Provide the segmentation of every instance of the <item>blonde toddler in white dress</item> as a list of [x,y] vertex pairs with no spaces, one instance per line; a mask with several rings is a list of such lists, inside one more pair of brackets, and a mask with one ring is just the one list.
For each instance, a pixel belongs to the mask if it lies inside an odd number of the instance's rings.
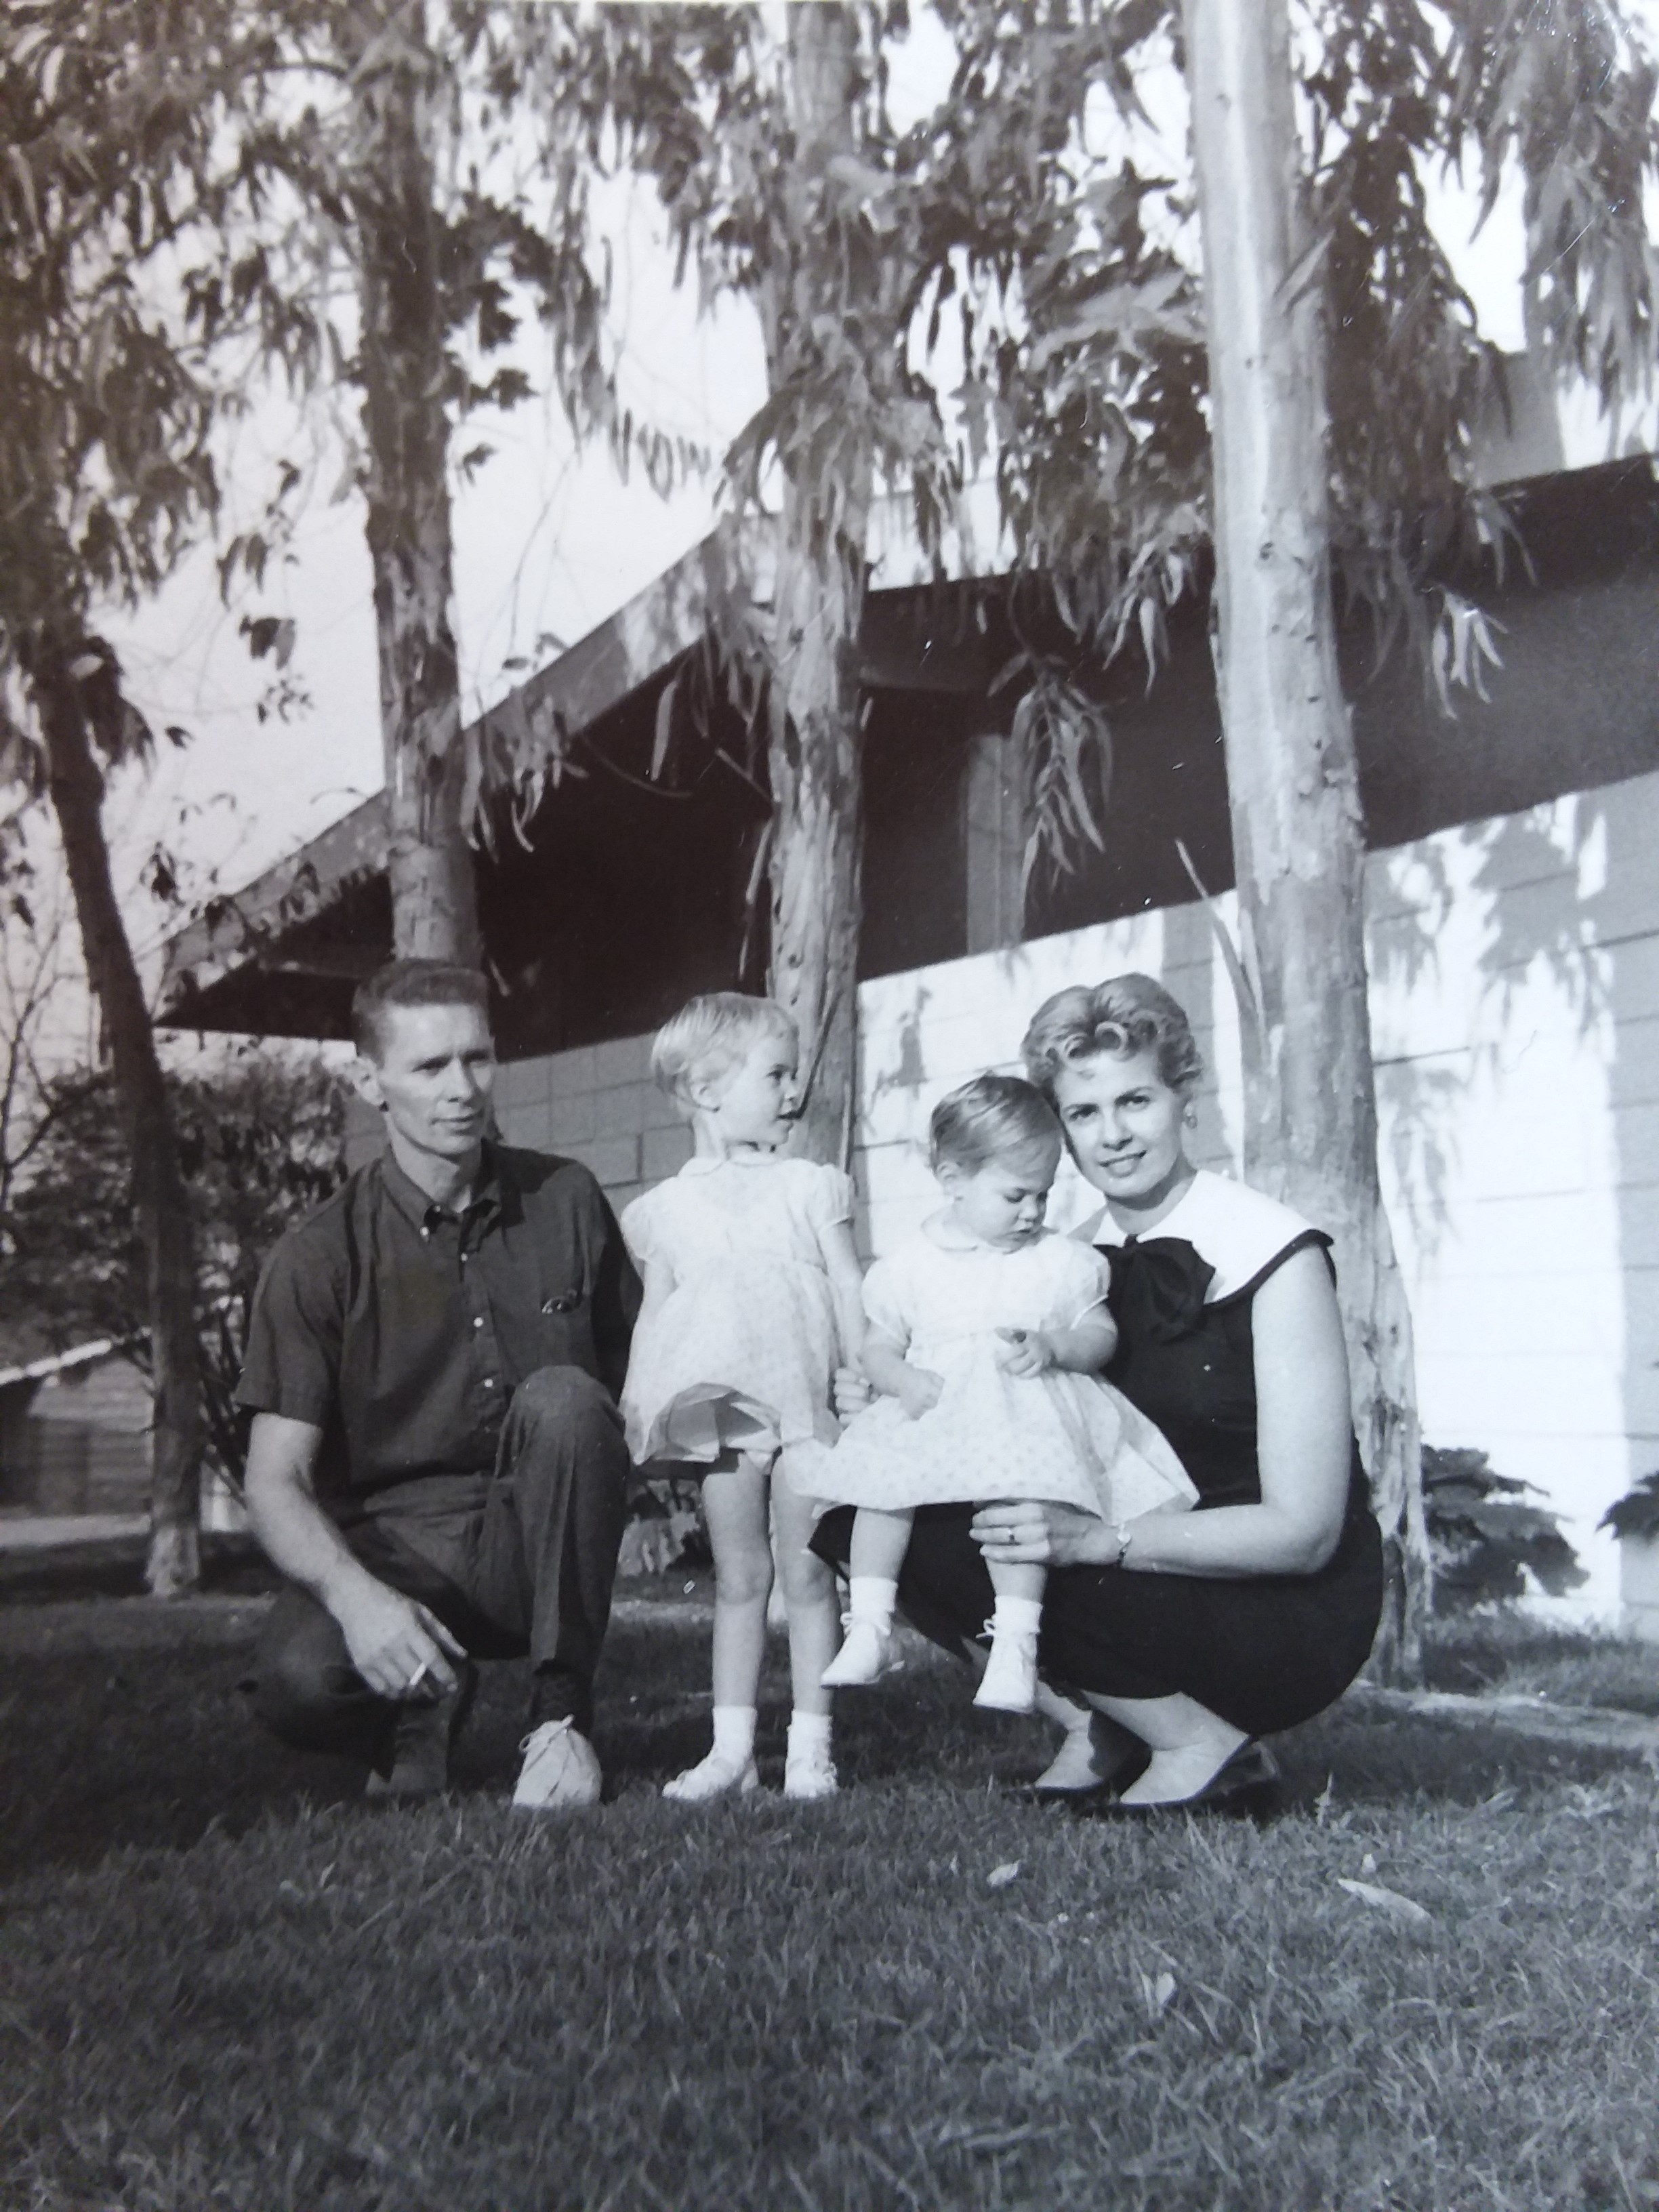
[[776,1516],[778,1571],[787,1605],[793,1697],[784,1794],[804,1799],[833,1794],[829,1692],[821,1679],[838,1639],[832,1572],[808,1550],[813,1512],[799,1489],[772,1478],[798,1449],[835,1437],[830,1386],[837,1358],[855,1357],[862,1331],[860,1271],[851,1237],[852,1185],[839,1170],[781,1154],[793,1117],[799,1044],[793,1020],[770,1000],[718,993],[692,1000],[657,1036],[653,1072],[691,1120],[696,1152],[678,1175],[627,1207],[621,1225],[645,1283],[621,1405],[635,1461],[678,1461],[699,1473],[716,1578],[714,1638],[714,1747],[707,1758],[666,1784],[665,1795],[692,1801],[757,1786],[752,1748],[773,1560],[769,1522]]
[[[1161,1505],[1190,1505],[1197,1493],[1161,1431],[1097,1374],[1114,1352],[1116,1331],[1106,1305],[1108,1265],[1094,1249],[1044,1230],[1042,1217],[1060,1154],[1061,1135],[1052,1109],[1036,1088],[1014,1078],[987,1074],[948,1096],[933,1115],[930,1156],[947,1205],[914,1237],[872,1268],[863,1288],[867,1327],[860,1364],[884,1395],[852,1419],[835,1449],[801,1454],[791,1470],[821,1501],[856,1506],[850,1557],[852,1603],[846,1642],[823,1678],[832,1686],[873,1680],[885,1669],[896,1590],[915,1506],[1031,1498],[1066,1503],[1115,1522]],[[996,1598],[991,1655],[975,1702],[1007,1711],[1031,1710],[1045,1569],[987,1559]]]

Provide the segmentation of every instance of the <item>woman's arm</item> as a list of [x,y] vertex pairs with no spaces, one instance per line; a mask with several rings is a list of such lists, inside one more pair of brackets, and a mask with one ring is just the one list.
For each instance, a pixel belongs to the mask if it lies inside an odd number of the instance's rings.
[[[1311,1246],[1291,1255],[1256,1292],[1252,1309],[1261,1502],[1194,1512],[1158,1509],[1127,1524],[1130,1542],[1121,1563],[1130,1571],[1224,1577],[1315,1572],[1328,1561],[1339,1540],[1346,1504],[1352,1430],[1346,1352],[1334,1286],[1322,1253]],[[1115,1564],[1122,1540],[1117,1530],[1066,1507],[1007,1504],[985,1508],[973,1522],[975,1537],[995,1559],[1060,1564]]]

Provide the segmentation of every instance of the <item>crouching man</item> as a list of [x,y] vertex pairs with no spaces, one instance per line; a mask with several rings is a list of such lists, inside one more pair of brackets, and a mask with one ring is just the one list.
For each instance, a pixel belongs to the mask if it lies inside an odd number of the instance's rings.
[[630,1464],[617,1407],[640,1289],[609,1204],[580,1164],[495,1145],[485,1137],[495,1063],[481,975],[431,961],[398,960],[364,983],[353,1004],[359,1092],[384,1115],[389,1149],[278,1242],[258,1287],[239,1399],[253,1412],[246,1492],[255,1534],[288,1582],[260,1643],[253,1696],[258,1713],[286,1741],[368,1760],[379,1792],[417,1796],[447,1786],[449,1750],[474,1682],[473,1659],[531,1656],[533,1691],[514,1804],[542,1811],[596,1802],[602,1778],[591,1742],[592,1676],[607,1622]]

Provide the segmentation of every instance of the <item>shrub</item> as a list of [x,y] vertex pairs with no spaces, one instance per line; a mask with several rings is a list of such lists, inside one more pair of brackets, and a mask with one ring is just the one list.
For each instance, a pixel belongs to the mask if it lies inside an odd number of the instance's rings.
[[1534,1586],[1553,1595],[1563,1595],[1587,1579],[1572,1547],[1562,1532],[1556,1514],[1525,1500],[1539,1494],[1533,1486],[1492,1471],[1486,1453],[1470,1449],[1440,1449],[1425,1445],[1422,1457],[1425,1512],[1435,1571],[1435,1611],[1444,1613],[1468,1610],[1478,1605],[1514,1601]]
[[1659,1539],[1659,1471],[1654,1471],[1638,1480],[1630,1491],[1610,1507],[1597,1526],[1611,1528],[1618,1538]]
[[659,1573],[684,1560],[690,1564],[706,1564],[708,1556],[699,1504],[699,1485],[690,1478],[660,1472],[638,1485],[632,1496],[618,1561],[618,1573],[623,1576]]

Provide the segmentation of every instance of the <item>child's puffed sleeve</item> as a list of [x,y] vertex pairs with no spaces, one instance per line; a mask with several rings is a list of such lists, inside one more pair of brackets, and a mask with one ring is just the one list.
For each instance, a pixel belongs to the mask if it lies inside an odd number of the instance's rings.
[[1058,1261],[1053,1315],[1057,1324],[1069,1328],[1106,1304],[1110,1279],[1109,1264],[1103,1253],[1070,1237],[1055,1238]]
[[844,1172],[830,1166],[813,1164],[814,1170],[806,1199],[806,1214],[814,1230],[819,1231],[852,1220],[855,1207],[855,1189],[851,1179]]
[[901,1279],[894,1259],[876,1260],[863,1279],[863,1300],[866,1317],[872,1326],[900,1345],[908,1345],[912,1331],[905,1313]]
[[653,1194],[648,1193],[632,1201],[621,1213],[620,1224],[629,1254],[640,1268],[661,1257],[660,1242],[656,1234],[655,1211],[651,1203]]

